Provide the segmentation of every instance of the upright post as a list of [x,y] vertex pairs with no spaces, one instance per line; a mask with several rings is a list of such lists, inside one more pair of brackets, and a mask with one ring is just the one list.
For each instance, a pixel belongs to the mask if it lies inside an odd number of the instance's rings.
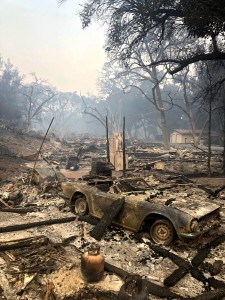
[[41,145],[37,154],[34,165],[32,171],[31,177],[30,179],[30,183],[31,183],[34,173],[35,168],[36,166],[37,160],[39,156],[43,145],[47,135],[54,119],[54,117],[53,117],[46,132],[41,144]]
[[109,141],[108,126],[108,118],[106,115],[106,137],[107,143],[106,141],[107,155],[107,161],[110,162],[110,158],[109,147]]
[[126,166],[126,159],[125,144],[125,115],[123,118],[123,176],[125,176]]

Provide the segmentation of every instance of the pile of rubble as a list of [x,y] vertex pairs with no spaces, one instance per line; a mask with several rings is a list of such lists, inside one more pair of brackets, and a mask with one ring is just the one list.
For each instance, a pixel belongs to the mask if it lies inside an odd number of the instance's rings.
[[[126,175],[144,176],[146,181],[152,188],[151,197],[159,201],[170,200],[169,206],[180,199],[190,202],[192,197],[200,199],[206,194],[222,207],[220,226],[200,238],[187,242],[176,239],[172,245],[162,247],[154,245],[146,234],[141,233],[137,234],[112,226],[108,227],[103,237],[98,243],[105,260],[105,271],[101,281],[94,283],[87,282],[81,272],[81,257],[96,240],[90,234],[95,227],[96,221],[90,218],[85,221],[72,213],[61,195],[60,181],[68,180],[73,181],[90,172],[93,158],[106,158],[105,139],[89,139],[79,137],[70,141],[61,142],[54,137],[47,139],[36,167],[42,169],[43,164],[63,176],[48,180],[39,172],[39,185],[30,184],[33,163],[42,139],[27,136],[23,133],[17,137],[14,129],[1,128],[2,132],[6,130],[10,140],[2,137],[0,143],[0,167],[3,172],[1,176],[0,209],[0,299],[20,300],[37,299],[51,300],[88,299],[117,299],[124,282],[134,274],[139,276],[148,293],[148,299],[222,299],[225,295],[225,245],[224,180],[214,181],[213,186],[206,186],[199,181],[192,179],[191,185],[187,184],[186,170],[182,175],[172,174],[178,172],[176,168],[184,159],[192,161],[198,168],[201,173],[204,168],[199,165],[199,159],[206,160],[186,149],[164,153],[161,148],[147,149],[139,149],[129,153],[130,158],[130,168]],[[159,161],[165,163],[161,169],[154,168],[154,164]],[[10,169],[17,162],[16,172]],[[121,172],[112,175],[120,178]],[[30,145],[21,149],[21,144]],[[68,159],[75,156],[80,160]],[[215,162],[219,158],[215,155]],[[77,170],[73,162],[78,166]]]
[[[160,299],[169,297],[182,299],[199,297],[209,290],[224,290],[225,275],[224,262],[225,241],[224,236],[224,213],[222,212],[221,228],[188,244],[179,240],[169,247],[154,248],[148,237],[131,233],[111,226],[99,243],[103,255],[107,264],[103,280],[98,283],[92,284],[88,283],[84,280],[80,271],[81,261],[81,256],[95,240],[90,235],[94,225],[78,220],[69,210],[62,197],[56,195],[58,186],[52,185],[52,193],[42,191],[47,187],[23,184],[22,178],[17,178],[17,184],[4,184],[0,194],[1,203],[0,222],[0,255],[1,299],[116,299],[123,283],[124,277],[130,274],[139,274],[143,280],[150,284],[149,291],[151,292],[149,299]],[[207,255],[198,269],[193,269],[193,258],[197,255],[200,248],[207,249]],[[165,284],[171,274],[180,268],[186,276],[174,283],[169,280],[169,290]],[[22,213],[14,212],[7,212],[7,205],[11,207],[14,201],[14,210],[23,209]],[[216,238],[221,240],[216,241],[214,246],[210,245]],[[199,299],[220,299],[218,298],[195,298]],[[173,254],[178,257],[174,262]],[[218,202],[223,202],[219,197]],[[162,249],[168,252],[163,253]]]

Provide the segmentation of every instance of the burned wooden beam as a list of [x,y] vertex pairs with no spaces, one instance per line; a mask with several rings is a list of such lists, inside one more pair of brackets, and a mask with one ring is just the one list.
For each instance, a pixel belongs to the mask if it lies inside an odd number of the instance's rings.
[[[148,290],[149,293],[156,296],[163,298],[170,298],[181,299],[185,299],[185,298],[171,291],[166,287],[163,287],[154,283],[151,282],[145,279],[143,279],[143,283],[147,286]],[[109,272],[111,272],[115,274],[124,280],[127,277],[131,275],[131,274],[126,271],[122,269],[105,262],[105,270]]]
[[[185,275],[184,269],[186,269],[187,273],[190,272],[193,277],[198,280],[204,283],[207,282],[207,278],[204,275],[200,270],[193,266],[182,258],[171,252],[158,246],[150,244],[151,245],[149,245],[152,250],[159,254],[163,257],[167,257],[172,260],[175,264],[182,268],[182,270],[181,270],[175,274],[175,275],[179,274],[180,277],[182,272]],[[170,279],[172,282],[171,278],[172,276],[170,274]],[[167,279],[167,284],[168,282],[168,277]],[[173,280],[173,281],[175,281],[175,277]],[[179,277],[178,277],[178,278],[182,279]]]
[[191,298],[193,300],[212,300],[216,299],[214,300],[222,299],[225,295],[225,288],[223,288],[221,289],[214,290],[212,291],[206,292],[198,296]]
[[121,210],[125,201],[123,198],[122,198],[115,201],[111,204],[107,213],[103,215],[103,216],[99,222],[90,233],[90,236],[96,239],[97,240],[101,240],[107,227],[111,224],[113,220],[118,214]]
[[30,228],[47,225],[60,224],[75,221],[76,219],[76,217],[68,217],[64,218],[52,219],[41,221],[36,222],[19,224],[15,225],[11,225],[4,227],[0,227],[0,233],[7,232],[18,231]]
[[219,245],[225,241],[225,234],[222,235],[217,237],[206,245],[206,247],[211,248],[209,249],[217,247]]
[[28,247],[32,245],[44,245],[48,243],[49,241],[49,239],[45,236],[39,236],[35,237],[32,237],[23,239],[8,241],[4,242],[0,242],[0,251],[12,250],[21,248]]
[[25,214],[30,212],[34,212],[38,210],[35,208],[0,208],[0,212],[9,212],[14,213]]
[[210,248],[206,247],[202,248],[201,248],[194,257],[191,262],[194,267],[199,267],[201,264],[205,259],[206,258],[207,258],[210,252]]
[[217,237],[213,240],[205,245],[205,246],[200,249],[192,260],[191,262],[194,267],[196,267],[200,266],[200,265],[208,255],[209,254],[211,249],[216,247],[225,241],[225,234],[222,235]]
[[182,267],[179,267],[179,268],[173,271],[169,276],[164,279],[164,282],[165,286],[170,287],[174,286],[174,285],[182,279],[185,275],[189,273],[189,272],[186,268]]
[[208,280],[209,286],[214,288],[215,289],[225,288],[225,282],[220,280],[215,279],[214,277],[210,277]]
[[[213,240],[200,249],[191,261],[192,266],[196,268],[197,269],[209,254],[211,249],[214,248],[220,244],[225,241],[225,235],[220,235],[222,236],[217,237]],[[181,266],[177,269],[164,280],[164,284],[169,287],[174,285],[187,274],[189,273],[189,269]],[[217,283],[215,283],[215,286],[209,283],[212,287],[215,287]]]

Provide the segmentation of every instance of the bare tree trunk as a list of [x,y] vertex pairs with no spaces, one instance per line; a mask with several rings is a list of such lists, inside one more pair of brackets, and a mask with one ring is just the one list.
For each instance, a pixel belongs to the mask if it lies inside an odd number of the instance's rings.
[[195,120],[194,120],[192,111],[190,105],[187,93],[186,78],[187,78],[188,70],[187,71],[184,76],[183,82],[184,94],[184,99],[186,108],[186,112],[188,117],[192,132],[194,143],[195,146],[198,146],[199,140],[196,133],[196,127]]
[[[165,114],[165,109],[163,103],[160,87],[160,81],[161,83],[163,79],[166,74],[166,73],[160,78],[162,79],[158,79],[158,76],[156,66],[152,66],[152,67],[151,71],[147,72],[151,75],[152,81],[153,83],[154,81],[154,89],[153,87],[152,91],[154,102],[154,104],[156,108],[160,113],[160,124],[162,132],[163,139],[164,149],[169,150],[170,146],[169,141],[169,135],[168,135],[166,119]],[[148,43],[145,43],[148,54],[151,61],[152,62],[154,62]]]
[[163,139],[164,148],[167,150],[169,150],[170,147],[168,134],[167,129],[165,114],[164,110],[163,112],[162,110],[160,113],[160,120],[162,133]]
[[223,99],[223,174],[225,174],[225,99]]
[[[170,146],[169,141],[169,137],[167,129],[167,125],[166,121],[165,112],[163,104],[161,92],[158,81],[157,80],[155,87],[156,94],[153,89],[153,98],[157,98],[155,100],[157,104],[157,106],[156,106],[160,113],[160,124],[162,132],[164,148],[167,150],[169,150]],[[153,75],[156,80],[157,77],[156,69],[154,66],[153,68]]]
[[147,138],[147,133],[145,124],[142,118],[141,123],[143,128],[144,134],[145,139],[147,140],[148,136]]

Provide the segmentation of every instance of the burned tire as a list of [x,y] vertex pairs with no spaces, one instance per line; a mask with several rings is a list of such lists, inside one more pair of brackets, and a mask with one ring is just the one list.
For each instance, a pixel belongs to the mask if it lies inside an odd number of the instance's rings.
[[150,236],[153,242],[157,244],[164,245],[169,245],[173,240],[175,236],[173,225],[172,226],[171,222],[165,219],[159,219],[152,224],[150,228]]
[[83,216],[87,214],[88,214],[89,209],[88,208],[88,204],[86,200],[84,199],[86,198],[78,198],[75,203],[74,209],[75,213],[81,216]]

